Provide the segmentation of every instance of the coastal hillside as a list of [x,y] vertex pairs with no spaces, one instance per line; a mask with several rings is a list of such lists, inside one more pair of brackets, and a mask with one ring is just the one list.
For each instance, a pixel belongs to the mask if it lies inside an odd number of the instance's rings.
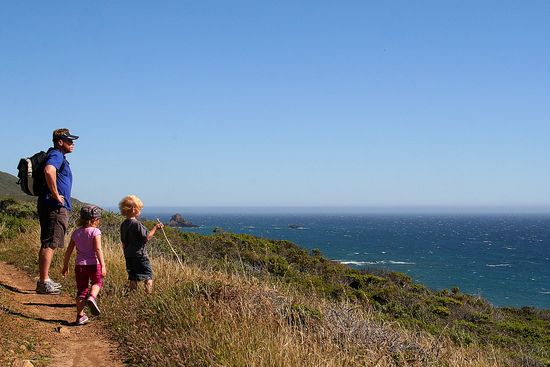
[[0,197],[7,197],[16,198],[17,200],[28,201],[32,201],[36,199],[28,195],[21,191],[20,187],[17,183],[18,179],[17,177],[5,172],[0,171]]
[[[129,365],[240,366],[366,366],[550,366],[550,310],[529,308],[496,308],[482,298],[462,293],[458,288],[434,292],[403,274],[379,270],[361,271],[328,260],[317,250],[307,251],[290,242],[221,232],[206,236],[165,227],[165,235],[159,232],[149,244],[156,282],[155,294],[148,296],[140,292],[128,294],[124,262],[119,245],[118,228],[123,218],[116,213],[105,213],[101,227],[109,274],[101,297],[102,319],[108,327],[113,339],[120,341],[120,349]],[[13,199],[0,200],[0,259],[32,273],[36,272],[36,245],[38,230],[33,205]],[[61,255],[57,254],[53,266],[53,277],[60,280]],[[74,279],[63,279],[64,289],[71,293]],[[170,244],[185,262],[181,267],[173,255]],[[145,222],[150,228],[154,222]]]

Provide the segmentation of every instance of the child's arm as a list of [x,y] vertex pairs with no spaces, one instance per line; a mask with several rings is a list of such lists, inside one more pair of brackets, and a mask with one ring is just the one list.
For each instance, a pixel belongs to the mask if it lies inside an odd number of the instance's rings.
[[157,223],[149,232],[146,238],[148,242],[152,237],[153,237],[155,233],[158,228],[162,228],[164,225],[161,223]]
[[94,247],[96,254],[97,257],[101,265],[102,271],[102,276],[106,276],[107,275],[107,271],[105,263],[102,249],[101,244],[101,235],[98,235],[94,237]]
[[69,262],[73,251],[76,245],[73,239],[72,238],[65,252],[64,259],[64,263],[63,267],[62,272],[61,272],[64,277],[67,275],[68,271]]

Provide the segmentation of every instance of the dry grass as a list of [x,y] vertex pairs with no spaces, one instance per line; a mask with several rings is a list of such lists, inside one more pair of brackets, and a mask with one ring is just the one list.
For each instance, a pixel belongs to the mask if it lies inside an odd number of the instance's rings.
[[497,351],[488,352],[475,346],[460,349],[447,339],[438,339],[425,333],[414,333],[394,323],[382,321],[377,313],[351,303],[334,303],[322,298],[295,292],[287,285],[257,280],[244,274],[229,274],[188,264],[182,268],[175,262],[156,254],[151,257],[155,274],[155,291],[153,295],[147,295],[141,291],[128,293],[125,287],[126,279],[123,256],[117,243],[107,241],[104,245],[110,272],[102,300],[107,322],[123,342],[129,361],[133,364],[153,365],[232,366],[474,366],[503,366],[508,365]]

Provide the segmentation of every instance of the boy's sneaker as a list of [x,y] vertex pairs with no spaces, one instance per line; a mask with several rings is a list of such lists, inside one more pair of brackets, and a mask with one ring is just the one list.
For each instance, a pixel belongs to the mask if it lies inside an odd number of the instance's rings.
[[44,282],[38,281],[36,287],[36,293],[41,294],[53,294],[51,295],[59,294],[61,293],[60,289],[61,288],[53,286],[50,281],[49,283],[48,281]]
[[82,316],[78,316],[77,314],[77,318],[75,324],[78,326],[86,324],[89,320],[90,319],[86,316],[88,315],[83,314]]
[[101,313],[99,308],[98,307],[96,300],[93,296],[88,296],[87,300],[87,304],[90,309],[91,313],[96,316],[100,314]]

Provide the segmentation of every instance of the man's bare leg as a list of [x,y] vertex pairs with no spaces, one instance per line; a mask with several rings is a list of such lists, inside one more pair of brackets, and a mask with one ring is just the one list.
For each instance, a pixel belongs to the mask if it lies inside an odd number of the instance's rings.
[[54,249],[52,248],[41,248],[39,252],[39,273],[40,281],[43,282],[48,279],[49,279],[49,270],[53,257]]

